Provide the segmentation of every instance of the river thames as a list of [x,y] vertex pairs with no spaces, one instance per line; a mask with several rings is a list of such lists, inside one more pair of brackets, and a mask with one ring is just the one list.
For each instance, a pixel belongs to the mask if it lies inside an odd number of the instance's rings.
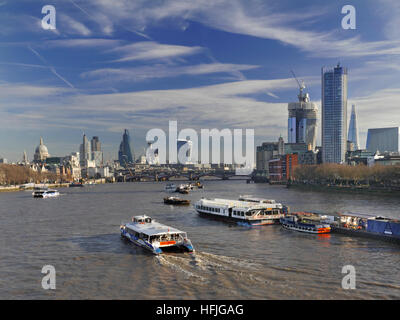
[[[315,235],[286,230],[278,225],[250,228],[199,217],[192,207],[169,206],[163,203],[165,183],[122,183],[88,186],[84,188],[60,188],[61,197],[53,199],[33,199],[30,191],[0,193],[1,211],[0,237],[1,241],[0,299],[400,299],[400,245],[336,234]],[[247,184],[243,181],[204,181],[204,189],[194,190],[183,198],[190,199],[193,203],[202,197],[215,197],[235,199],[242,195],[273,199],[289,206],[291,211],[344,212],[366,213],[400,218],[400,198],[354,194],[302,191],[264,184]],[[196,250],[196,254],[172,253],[156,256],[120,238],[119,227],[121,223],[129,221],[133,215],[146,214],[160,222],[186,231]],[[56,270],[56,290],[44,290],[41,285],[43,265],[53,265]],[[346,265],[354,265],[356,272],[356,290],[342,290],[342,268]]]

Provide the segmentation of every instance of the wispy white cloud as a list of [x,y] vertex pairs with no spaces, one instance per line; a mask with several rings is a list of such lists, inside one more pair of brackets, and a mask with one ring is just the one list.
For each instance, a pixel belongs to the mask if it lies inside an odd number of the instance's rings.
[[68,34],[76,34],[82,36],[90,36],[92,33],[84,24],[65,14],[59,14],[58,17],[59,17],[61,22],[64,26],[63,31]]
[[97,79],[98,82],[108,82],[125,81],[134,82],[152,79],[172,77],[175,77],[183,75],[200,75],[218,73],[230,73],[258,68],[258,66],[252,65],[241,65],[217,63],[212,63],[208,64],[204,64],[181,66],[174,66],[159,64],[148,66],[144,66],[132,68],[107,68],[99,69],[82,73],[81,76],[86,79]]
[[[222,0],[209,1],[203,0],[194,1],[178,0],[167,0],[154,3],[142,0],[133,2],[124,0],[117,0],[112,2],[89,0],[93,7],[103,12],[109,12],[115,20],[131,26],[144,28],[155,25],[167,19],[174,19],[178,25],[182,21],[196,21],[214,29],[266,39],[276,40],[299,49],[313,56],[326,57],[356,57],[378,55],[400,55],[400,41],[396,39],[377,41],[363,41],[360,36],[344,37],[333,30],[320,31],[321,24],[318,24],[319,32],[306,27],[310,18],[314,21],[322,20],[327,13],[327,7],[314,7],[303,10],[292,11],[287,8],[284,13],[276,9],[276,1]],[[394,0],[382,0],[392,4]]]
[[114,61],[116,62],[120,62],[140,60],[149,60],[160,59],[173,58],[197,54],[203,51],[204,48],[196,46],[191,47],[178,45],[161,44],[156,42],[150,41],[143,41],[117,47],[110,50],[107,52],[116,53],[122,56]]
[[96,48],[107,47],[112,47],[120,45],[123,41],[116,39],[93,38],[76,38],[74,39],[68,38],[66,39],[59,39],[44,41],[40,45],[52,48],[55,47],[60,47],[71,48],[75,47],[77,48],[84,47],[88,47],[88,48],[92,47]]

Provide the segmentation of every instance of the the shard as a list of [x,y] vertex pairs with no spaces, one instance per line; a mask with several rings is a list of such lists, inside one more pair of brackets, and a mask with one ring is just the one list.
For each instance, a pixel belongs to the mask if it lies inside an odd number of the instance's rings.
[[349,141],[354,144],[354,146],[355,150],[359,150],[359,139],[357,122],[357,118],[355,109],[355,105],[353,103],[352,108],[351,117],[350,119],[348,135],[348,141]]

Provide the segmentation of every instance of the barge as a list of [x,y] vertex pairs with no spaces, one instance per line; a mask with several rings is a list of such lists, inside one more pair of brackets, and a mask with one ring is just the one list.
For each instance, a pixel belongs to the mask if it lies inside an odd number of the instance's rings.
[[333,222],[331,223],[332,231],[338,233],[354,236],[358,236],[393,242],[400,243],[400,220],[386,217],[357,213],[340,213],[340,214],[333,216]]

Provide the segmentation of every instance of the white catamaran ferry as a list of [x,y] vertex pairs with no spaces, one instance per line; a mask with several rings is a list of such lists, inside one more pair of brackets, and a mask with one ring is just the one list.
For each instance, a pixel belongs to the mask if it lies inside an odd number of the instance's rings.
[[201,215],[212,217],[218,219],[231,221],[247,225],[254,226],[274,224],[278,224],[280,219],[284,217],[286,212],[283,205],[274,201],[273,203],[266,203],[251,201],[235,200],[221,199],[215,198],[217,199],[202,199],[196,202],[194,206],[197,212]]
[[187,237],[186,233],[177,229],[162,224],[154,221],[153,219],[145,215],[136,216],[132,218],[132,222],[120,225],[121,236],[140,246],[149,250],[155,254],[159,254],[163,252],[163,249],[174,247],[182,249],[189,252],[193,252],[195,251],[191,242]]
[[57,190],[51,189],[41,189],[37,190],[33,190],[35,191],[31,195],[35,198],[45,198],[56,197],[60,195],[60,194]]

